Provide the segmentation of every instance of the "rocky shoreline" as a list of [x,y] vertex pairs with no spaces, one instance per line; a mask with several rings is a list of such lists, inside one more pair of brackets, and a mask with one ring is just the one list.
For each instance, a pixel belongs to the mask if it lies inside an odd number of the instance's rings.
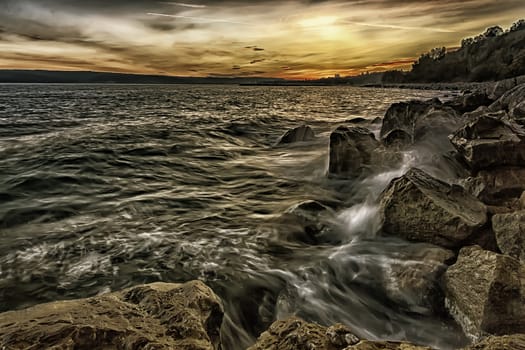
[[[378,198],[382,235],[400,237],[409,241],[429,244],[429,248],[417,253],[421,264],[393,272],[401,282],[396,289],[388,291],[394,301],[397,293],[414,293],[412,299],[454,319],[473,344],[463,349],[525,349],[525,129],[525,78],[521,77],[482,86],[444,102],[439,100],[396,102],[385,113],[378,138],[366,127],[349,124],[336,128],[330,135],[328,177],[342,180],[363,178],[399,163],[404,151],[423,145],[431,139],[446,143],[441,154],[434,154],[455,169],[457,182],[451,183],[431,175],[423,169],[413,168],[391,182]],[[182,284],[154,283],[90,298],[41,304],[27,309],[0,313],[0,349],[221,349],[220,332],[224,311],[220,298],[202,282],[194,281]],[[324,349],[329,350],[374,349],[431,349],[414,344],[360,339],[346,326],[339,324],[325,327],[294,317],[274,322],[249,350]],[[282,219],[296,221],[297,231],[292,238],[315,244],[322,241],[329,223],[323,224],[323,213],[339,209],[313,201],[299,204],[284,214]],[[310,126],[300,126],[285,133],[278,146],[311,140],[316,136]]]

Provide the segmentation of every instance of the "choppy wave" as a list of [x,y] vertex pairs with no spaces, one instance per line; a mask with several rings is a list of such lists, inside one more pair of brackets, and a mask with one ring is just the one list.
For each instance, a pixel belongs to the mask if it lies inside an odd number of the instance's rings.
[[[420,246],[377,236],[377,196],[391,179],[402,174],[411,165],[418,165],[445,178],[451,173],[425,149],[409,152],[400,166],[357,183],[326,179],[327,143],[330,130],[352,118],[374,119],[383,115],[389,104],[402,99],[434,97],[435,92],[327,87],[125,86],[0,85],[0,310],[16,309],[47,301],[89,296],[141,283],[156,281],[178,282],[198,278],[208,283],[224,300],[227,312],[222,336],[227,349],[244,349],[273,320],[293,313],[322,324],[341,322],[351,325],[358,334],[373,339],[407,339],[445,349],[462,342],[459,333],[433,312],[412,303],[409,294],[394,300],[384,290],[396,288],[390,271],[395,264],[418,264],[410,258]],[[278,238],[290,228],[276,219],[288,208],[310,198],[342,207],[330,220],[338,227],[337,238],[325,244],[311,245]],[[311,125],[318,135],[314,141],[287,147],[275,147],[276,141],[287,129],[303,123]]]

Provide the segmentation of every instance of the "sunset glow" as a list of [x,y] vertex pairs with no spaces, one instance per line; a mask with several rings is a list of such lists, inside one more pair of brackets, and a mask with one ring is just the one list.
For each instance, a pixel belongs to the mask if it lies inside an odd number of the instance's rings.
[[509,26],[525,9],[524,1],[504,0],[497,3],[488,0],[474,1],[402,1],[398,0],[305,2],[301,1],[267,1],[247,2],[231,1],[165,2],[139,0],[127,1],[98,1],[88,2],[57,0],[7,0],[0,10],[0,68],[88,70],[191,76],[268,76],[298,79],[323,77],[338,74],[342,76],[395,68],[407,69],[419,55],[435,46],[457,46],[462,38],[478,34],[491,25]]

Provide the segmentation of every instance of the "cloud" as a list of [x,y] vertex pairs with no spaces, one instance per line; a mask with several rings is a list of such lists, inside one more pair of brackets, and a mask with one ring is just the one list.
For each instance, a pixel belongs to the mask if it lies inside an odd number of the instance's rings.
[[235,21],[227,19],[214,18],[202,17],[191,16],[179,15],[175,15],[160,13],[148,12],[147,15],[153,16],[166,17],[182,19],[187,19],[207,22],[224,23],[234,24],[247,25],[251,25],[248,23]]
[[254,64],[258,63],[263,62],[266,60],[264,59],[257,59],[250,61],[250,64]]
[[164,4],[168,4],[182,7],[195,8],[206,8],[207,6],[208,5],[191,4],[187,3],[171,2],[163,2]]

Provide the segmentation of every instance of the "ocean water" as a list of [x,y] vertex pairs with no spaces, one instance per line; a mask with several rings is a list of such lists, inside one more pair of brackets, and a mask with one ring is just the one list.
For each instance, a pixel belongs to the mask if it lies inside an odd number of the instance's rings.
[[[428,99],[444,92],[342,87],[288,87],[101,85],[0,85],[0,311],[18,309],[48,301],[85,297],[153,281],[180,282],[201,278],[223,299],[226,311],[222,334],[225,349],[245,349],[273,320],[295,314],[320,324],[347,323],[358,335],[372,339],[409,340],[443,349],[456,348],[464,339],[450,320],[415,302],[410,294],[394,298],[388,293],[397,283],[392,267],[419,263],[412,255],[425,246],[379,235],[377,198],[392,178],[402,175],[411,166],[419,166],[443,178],[451,172],[432,155],[432,149],[407,151],[399,165],[358,182],[326,178],[329,132],[356,117],[371,120],[383,116],[390,103],[410,99]],[[335,208],[329,219],[338,229],[323,242],[307,243],[289,238],[290,224],[279,218],[290,208],[306,200],[318,200]],[[285,146],[275,144],[287,129],[306,123],[316,131],[315,141]],[[377,134],[381,124],[364,123]]]

